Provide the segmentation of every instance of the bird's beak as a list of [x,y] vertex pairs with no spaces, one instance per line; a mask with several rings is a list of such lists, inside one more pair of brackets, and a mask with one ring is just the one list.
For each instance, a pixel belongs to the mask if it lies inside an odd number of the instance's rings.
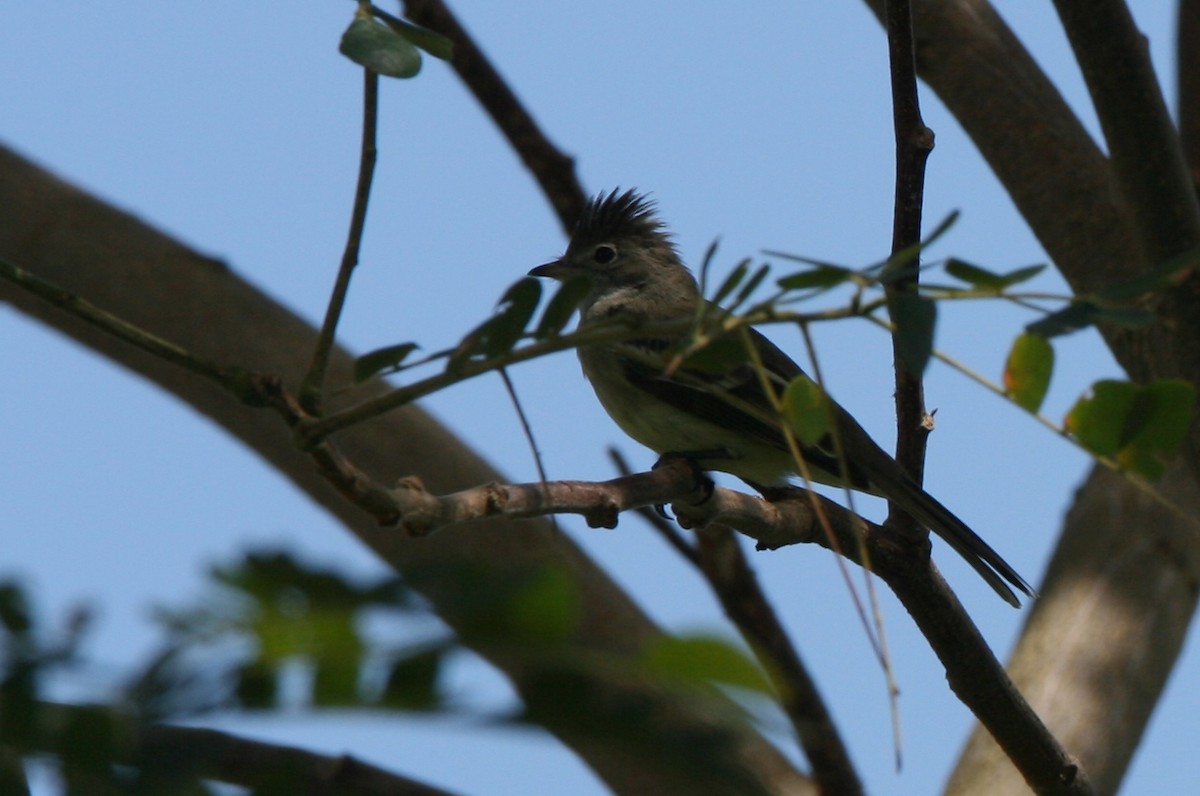
[[532,269],[528,273],[529,276],[538,277],[546,277],[561,280],[565,280],[571,277],[577,270],[568,264],[562,259],[558,259],[538,266]]

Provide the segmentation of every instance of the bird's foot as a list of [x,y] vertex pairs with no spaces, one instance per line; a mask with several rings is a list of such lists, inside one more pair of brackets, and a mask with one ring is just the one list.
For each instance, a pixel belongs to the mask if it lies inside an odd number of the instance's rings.
[[[699,495],[697,499],[690,501],[696,505],[703,504],[711,497],[716,485],[699,464],[700,460],[727,458],[732,458],[731,454],[724,448],[693,451],[668,452],[661,455],[651,469],[656,469],[670,465],[677,461],[682,461],[689,467],[694,483],[693,494]],[[653,509],[662,517],[669,520],[673,519],[666,510],[665,504],[656,504]]]

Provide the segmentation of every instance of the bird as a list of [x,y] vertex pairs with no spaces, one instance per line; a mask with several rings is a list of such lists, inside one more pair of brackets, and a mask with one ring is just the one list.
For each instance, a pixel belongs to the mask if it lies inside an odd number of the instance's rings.
[[[689,367],[690,360],[668,362],[680,349],[686,332],[582,345],[576,350],[584,373],[606,412],[628,436],[662,456],[684,456],[702,471],[719,471],[737,476],[766,497],[802,475],[763,379],[763,373],[777,394],[796,378],[807,377],[802,368],[757,329],[744,328],[756,355],[719,367]],[[580,329],[604,323],[621,323],[633,328],[655,323],[695,319],[707,304],[650,197],[636,191],[615,189],[592,197],[585,205],[563,256],[529,270],[529,275],[564,281],[586,278],[585,295],[579,303]],[[827,396],[830,430],[814,444],[800,444],[806,479],[885,497],[950,545],[1006,602],[1020,607],[1013,588],[1032,598],[1035,591],[1000,555],[945,506],[923,489],[896,460],[883,450],[844,408]]]

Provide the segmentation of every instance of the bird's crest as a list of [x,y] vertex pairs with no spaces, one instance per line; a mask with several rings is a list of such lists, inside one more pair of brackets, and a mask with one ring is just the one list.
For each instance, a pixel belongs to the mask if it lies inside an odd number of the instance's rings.
[[640,238],[649,243],[664,242],[668,240],[664,225],[657,217],[655,204],[648,197],[633,190],[615,189],[607,194],[599,194],[586,204],[572,237],[574,242],[597,243],[610,240],[626,238]]

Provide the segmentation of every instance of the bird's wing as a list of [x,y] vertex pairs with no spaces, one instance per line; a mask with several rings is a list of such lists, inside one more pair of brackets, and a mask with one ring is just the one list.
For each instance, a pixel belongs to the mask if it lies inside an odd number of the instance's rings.
[[[762,376],[748,359],[717,370],[683,366],[667,377],[661,355],[673,347],[673,341],[654,338],[627,341],[628,356],[620,356],[623,372],[631,384],[654,397],[720,427],[732,430],[755,442],[787,452],[788,447],[777,421],[778,414],[763,389]],[[851,488],[872,492],[869,475],[837,455],[832,436],[827,435],[815,445],[801,446],[801,452],[808,466],[818,473],[820,481],[838,484],[848,480]],[[750,336],[768,379],[779,394],[791,380],[804,374],[800,367],[765,337],[751,327]],[[835,405],[835,413],[846,413]],[[848,478],[838,475],[848,470]]]

